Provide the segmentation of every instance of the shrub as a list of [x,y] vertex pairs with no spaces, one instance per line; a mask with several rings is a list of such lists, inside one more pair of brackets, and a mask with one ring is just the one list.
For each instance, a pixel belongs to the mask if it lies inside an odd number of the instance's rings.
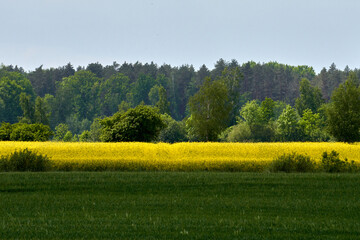
[[311,172],[315,171],[316,167],[316,163],[309,156],[298,154],[294,152],[295,153],[288,154],[284,154],[276,158],[270,165],[270,171],[275,172]]
[[0,128],[0,140],[3,141],[9,141],[10,139],[10,135],[12,131],[12,125],[10,123],[2,122]]
[[50,170],[51,166],[51,163],[48,157],[31,151],[26,148],[27,149],[17,151],[7,156],[2,156],[0,159],[0,170],[3,171],[29,171],[38,172],[43,171]]
[[33,124],[19,123],[12,124],[8,123],[2,123],[0,129],[0,140],[5,141],[45,141],[49,140],[53,133],[50,128],[49,126],[38,123]]
[[53,134],[49,126],[38,123],[34,124],[17,123],[12,125],[12,131],[10,135],[10,140],[13,141],[46,141],[50,139],[50,138]]
[[354,161],[349,162],[346,158],[343,160],[340,159],[339,155],[340,154],[335,151],[334,150],[330,152],[330,154],[327,152],[323,152],[321,161],[323,170],[326,172],[334,173],[343,172],[351,172],[356,171],[358,170],[358,166],[356,165]]
[[227,141],[230,142],[247,142],[251,140],[251,130],[249,126],[245,122],[241,122],[236,125],[232,127],[231,128],[227,135]]

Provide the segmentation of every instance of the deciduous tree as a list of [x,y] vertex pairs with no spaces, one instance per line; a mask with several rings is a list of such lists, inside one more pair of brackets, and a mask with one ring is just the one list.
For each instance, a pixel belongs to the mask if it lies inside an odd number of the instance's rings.
[[341,84],[338,88],[334,90],[331,97],[331,101],[326,110],[327,114],[328,126],[329,131],[338,141],[351,142],[359,141],[360,139],[360,87],[356,85],[357,79],[356,73],[350,73],[349,77],[345,83]]
[[187,121],[188,129],[194,134],[198,137],[198,140],[205,141],[213,141],[217,140],[218,136],[227,126],[229,119],[229,115],[232,107],[229,101],[228,94],[228,89],[222,81],[213,81],[209,78],[207,78],[197,94],[190,98],[189,105],[191,116]]

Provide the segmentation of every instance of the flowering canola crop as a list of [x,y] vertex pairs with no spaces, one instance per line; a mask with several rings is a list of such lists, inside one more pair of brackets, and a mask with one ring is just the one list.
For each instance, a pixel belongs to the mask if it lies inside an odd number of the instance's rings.
[[273,159],[285,153],[294,153],[305,154],[309,156],[314,160],[319,161],[323,152],[335,150],[339,153],[341,158],[346,158],[360,164],[360,144],[332,143],[217,143],[178,143],[174,144],[160,143],[83,143],[45,142],[0,142],[0,155],[7,155],[17,150],[28,148],[29,149],[48,156],[51,160],[56,170],[120,170],[129,171],[148,170],[153,171],[157,170],[168,171],[197,171],[206,170],[229,171],[261,171],[266,169]]

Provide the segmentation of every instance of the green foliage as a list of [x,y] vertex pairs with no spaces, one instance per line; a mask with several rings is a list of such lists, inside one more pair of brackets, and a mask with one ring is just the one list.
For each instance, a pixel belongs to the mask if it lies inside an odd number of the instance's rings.
[[218,139],[218,135],[226,128],[229,119],[229,115],[232,108],[228,98],[228,91],[226,87],[223,82],[219,81],[213,81],[209,78],[207,78],[197,94],[191,97],[189,101],[189,105],[191,116],[187,121],[187,127],[191,133],[196,136],[198,140],[203,141],[215,141]]
[[275,117],[274,118],[275,120],[279,118],[279,117],[287,106],[287,104],[285,102],[281,101],[275,101],[274,109],[274,113]]
[[0,127],[0,140],[5,141],[48,141],[53,134],[49,126],[37,123],[36,124],[16,123],[11,125],[10,123],[2,123]]
[[323,152],[321,161],[323,169],[326,172],[334,173],[345,172],[350,172],[357,171],[359,170],[359,166],[354,163],[354,161],[350,162],[345,158],[344,160],[341,160],[338,153],[334,150],[329,153],[327,152]]
[[300,116],[302,116],[304,111],[309,108],[312,112],[316,113],[318,109],[324,102],[323,97],[322,99],[322,94],[319,88],[314,87],[310,85],[310,81],[308,79],[304,78],[303,78],[300,83],[300,97],[296,99],[295,103],[295,107],[297,110]]
[[100,89],[100,85],[101,79],[96,76],[95,74],[89,71],[79,71],[74,74],[76,75],[70,76],[65,78],[58,84],[56,94],[56,103],[53,110],[58,122],[64,123],[68,117],[72,114],[77,114],[80,121],[84,119],[93,119],[96,114],[98,110],[98,102],[97,97]]
[[[245,121],[245,123],[250,131],[250,134],[246,140],[247,141],[254,141],[252,142],[262,141],[264,142],[273,140],[275,136],[275,129],[273,125],[274,109],[275,103],[271,98],[267,98],[259,105],[258,101],[253,100],[253,101],[248,102],[242,107],[240,111],[240,115]],[[242,134],[242,138],[237,132],[237,137],[234,139],[243,139],[247,135]],[[246,128],[243,126],[239,128],[234,128],[235,132],[241,129],[245,130],[245,134],[246,134]]]
[[79,141],[82,142],[91,142],[91,138],[90,133],[88,130],[84,130],[86,131],[83,131],[79,137]]
[[308,156],[300,154],[298,154],[294,152],[295,153],[288,154],[284,154],[274,159],[270,166],[270,171],[275,172],[288,172],[286,173],[295,172],[312,172],[316,170],[316,164],[314,160],[313,160]]
[[38,96],[35,100],[34,120],[35,123],[40,123],[45,125],[49,125],[50,124],[49,119],[50,116],[48,106],[43,98],[42,98]]
[[131,142],[135,141],[142,142],[150,142],[156,140],[160,132],[165,126],[165,125],[160,115],[155,108],[148,106],[140,105],[131,109],[124,113],[118,112],[112,116],[104,119],[100,121],[103,128],[101,137],[102,141],[109,142],[127,141]]
[[317,163],[308,156],[300,154],[295,153],[288,154],[284,154],[274,159],[270,165],[269,170],[273,172],[307,172],[322,171],[330,173],[351,172],[356,172],[360,171],[360,165],[355,163],[354,161],[349,162],[347,159],[341,160],[338,153],[334,150],[329,153],[324,151],[321,157],[321,162]]
[[246,101],[245,101],[247,97],[245,93],[241,94],[242,93],[241,88],[241,83],[243,79],[243,76],[238,66],[237,62],[234,62],[234,64],[226,67],[225,68],[222,72],[220,77],[218,78],[227,88],[228,95],[229,101],[232,107],[229,118],[230,123],[234,124],[236,121],[236,117],[241,107]]
[[264,101],[261,102],[260,109],[262,120],[264,122],[268,122],[271,120],[275,120],[275,105],[276,105],[275,101],[270,98],[268,98],[266,97]]
[[295,141],[298,139],[299,135],[299,131],[298,124],[299,116],[295,110],[294,108],[289,105],[288,104],[279,117],[277,121],[279,139],[282,141]]
[[261,123],[262,119],[262,116],[258,101],[257,100],[253,100],[248,102],[241,108],[240,112],[240,116],[244,119],[246,123],[250,126],[260,123]]
[[143,102],[146,104],[150,104],[149,95],[149,93],[152,87],[156,84],[155,79],[154,80],[151,76],[142,74],[133,85],[132,88],[132,96],[133,94],[132,104],[135,106],[139,105],[142,101]]
[[10,135],[10,140],[13,141],[48,141],[53,134],[53,133],[48,125],[44,125],[39,123],[33,124],[25,124],[17,123],[12,125],[12,131]]
[[92,123],[90,120],[86,119],[84,119],[80,120],[77,114],[71,114],[66,120],[65,124],[67,125],[69,130],[74,134],[80,134],[85,130],[89,130]]
[[183,142],[187,141],[187,136],[185,123],[183,122],[179,122],[170,117],[168,114],[163,114],[162,117],[165,123],[166,127],[162,129],[159,135],[158,141],[163,142],[173,143],[178,142]]
[[149,95],[148,93],[150,103],[158,108],[161,114],[168,114],[170,113],[169,108],[170,104],[168,100],[167,101],[167,96],[166,89],[161,85],[154,85],[150,90]]
[[149,100],[151,105],[155,106],[155,105],[159,100],[159,92],[160,86],[158,85],[156,85],[152,87],[149,92],[148,95]]
[[93,122],[90,127],[89,136],[90,134],[90,141],[95,142],[99,142],[102,134],[102,130],[101,119],[99,118],[95,118]]
[[66,142],[70,142],[73,141],[73,135],[71,131],[67,131],[64,136],[62,140],[62,141]]
[[1,109],[0,116],[2,117],[1,121],[12,123],[18,122],[18,117],[21,117],[23,115],[23,111],[20,105],[20,96],[22,93],[28,96],[32,99],[34,98],[34,92],[31,84],[29,80],[23,75],[19,73],[15,72],[7,72],[6,70],[0,69],[0,111]]
[[46,155],[39,154],[30,150],[26,149],[16,151],[13,153],[7,156],[1,156],[0,161],[0,171],[30,171],[35,172],[46,171],[50,169],[51,167],[51,163],[49,159]]
[[10,137],[12,130],[12,125],[10,123],[2,122],[0,128],[0,140],[3,141],[10,141]]
[[122,101],[118,106],[118,112],[124,113],[130,109],[131,108],[131,104],[125,101]]
[[[250,138],[245,141],[326,141],[330,138],[324,131],[326,126],[334,140],[351,142],[360,140],[359,124],[356,120],[359,111],[356,104],[345,103],[341,110],[333,100],[328,107],[319,107],[323,103],[321,91],[324,95],[325,99],[329,99],[330,92],[348,77],[353,78],[355,85],[360,84],[356,76],[360,76],[360,70],[356,70],[352,73],[348,67],[343,71],[337,70],[335,64],[331,65],[329,70],[324,69],[316,76],[314,70],[307,66],[291,66],[274,62],[264,63],[248,62],[240,66],[236,60],[228,62],[220,58],[211,72],[204,64],[197,72],[190,64],[175,68],[169,65],[143,64],[139,62],[132,64],[125,63],[121,65],[114,63],[104,67],[99,63],[90,63],[87,68],[79,67],[76,72],[70,63],[63,67],[47,69],[38,68],[28,73],[16,67],[0,65],[0,122],[42,123],[54,129],[59,123],[66,123],[73,135],[80,135],[84,130],[88,130],[94,118],[114,115],[120,106],[124,113],[130,108],[142,103],[155,105],[161,113],[167,113],[178,121],[189,119],[187,123],[190,139],[194,140],[219,139],[215,134],[209,134],[204,131],[221,133],[228,127],[237,123],[236,118],[242,106],[248,101],[257,99],[257,106],[246,118],[246,122],[251,131]],[[227,104],[222,105],[231,108],[224,125],[220,124],[215,131],[214,118],[204,120],[201,124],[196,116],[191,116],[189,100],[199,93],[199,89],[205,84],[205,79],[210,76],[214,80],[224,85],[227,91]],[[315,126],[307,116],[298,123],[298,133],[288,139],[282,130],[274,128],[274,123],[280,116],[287,103],[295,107],[301,117],[307,109],[311,109],[313,114],[320,113],[320,126]],[[36,98],[32,86],[40,97]],[[251,113],[257,121],[251,121]],[[273,137],[276,131],[278,138]],[[196,112],[201,108],[197,105]]]
[[113,75],[109,78],[102,82],[101,81],[98,100],[99,101],[100,113],[97,115],[102,115],[109,116],[113,114],[118,111],[118,105],[123,101],[127,101],[127,95],[130,91],[130,78],[121,73],[118,73]]
[[159,99],[156,103],[155,105],[159,110],[161,114],[168,114],[170,113],[169,108],[170,104],[168,100],[167,99],[167,95],[166,91],[164,87],[160,86],[158,90]]
[[69,128],[67,124],[61,123],[55,127],[55,131],[54,140],[58,141],[62,141],[64,138],[64,137],[69,130]]
[[305,141],[325,141],[329,139],[328,137],[321,128],[322,124],[322,120],[319,113],[313,113],[311,109],[306,109],[303,113],[303,114],[301,118],[298,123],[302,136],[302,140]]
[[354,142],[360,140],[360,87],[356,85],[357,80],[357,76],[352,72],[346,82],[342,84],[336,89],[334,91],[331,97],[331,103],[326,107],[328,129],[330,133],[339,141],[348,142]]
[[225,139],[230,142],[247,142],[251,141],[252,137],[252,133],[250,128],[248,124],[244,122],[241,122],[236,125],[229,128],[229,131]]
[[27,123],[29,124],[34,123],[34,111],[35,113],[34,105],[32,102],[31,96],[26,94],[27,93],[22,92],[20,95],[20,105],[23,112],[23,116],[21,118],[19,122],[23,123]]

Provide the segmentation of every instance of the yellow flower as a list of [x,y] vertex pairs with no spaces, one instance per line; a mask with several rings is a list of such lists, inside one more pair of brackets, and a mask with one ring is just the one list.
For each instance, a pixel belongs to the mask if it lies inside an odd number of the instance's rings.
[[263,171],[273,159],[282,154],[295,152],[301,154],[305,154],[318,161],[324,151],[330,151],[334,150],[338,152],[341,158],[345,158],[360,163],[360,144],[332,143],[300,143],[296,142],[292,143],[178,143],[174,144],[160,143],[84,143],[46,142],[7,142],[0,142],[0,149],[1,155],[7,155],[17,150],[26,148],[48,156],[51,160],[55,169],[60,170],[122,170],[126,171],[143,170],[184,171],[200,171],[205,170],[228,171]]

